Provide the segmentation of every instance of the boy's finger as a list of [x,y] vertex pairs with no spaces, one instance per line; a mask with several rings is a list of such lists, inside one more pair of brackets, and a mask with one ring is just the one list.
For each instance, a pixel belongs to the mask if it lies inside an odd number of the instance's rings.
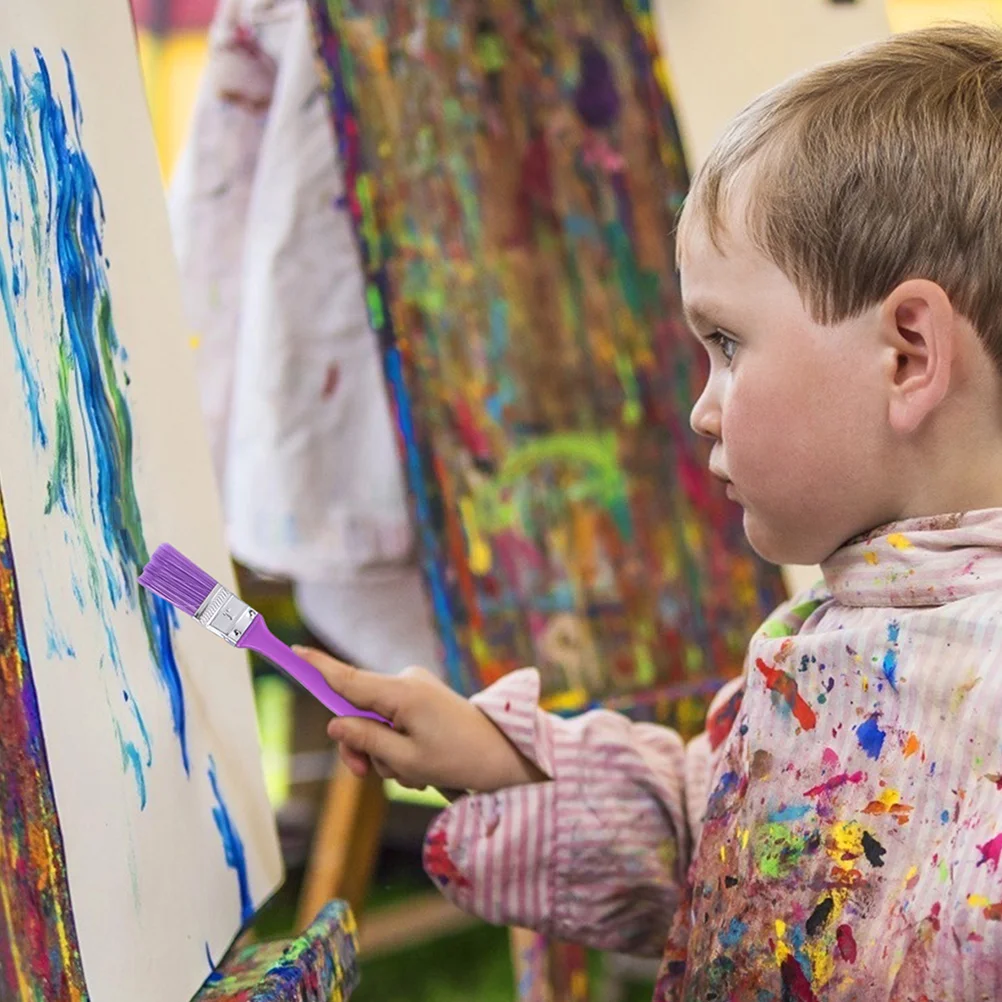
[[328,735],[356,754],[366,756],[370,761],[379,759],[396,771],[406,759],[410,749],[410,739],[396,731],[380,723],[362,718],[344,717],[332,720],[328,727]]
[[345,764],[354,775],[360,778],[365,778],[368,774],[370,767],[370,760],[365,756],[354,752],[344,745],[341,745],[341,755]]
[[395,770],[381,759],[375,759],[371,762],[373,767],[382,779],[398,780],[399,778]]
[[384,717],[392,720],[398,708],[397,698],[399,686],[394,684],[394,678],[356,669],[319,651],[295,646],[294,651],[320,671],[333,690],[360,709],[373,711]]

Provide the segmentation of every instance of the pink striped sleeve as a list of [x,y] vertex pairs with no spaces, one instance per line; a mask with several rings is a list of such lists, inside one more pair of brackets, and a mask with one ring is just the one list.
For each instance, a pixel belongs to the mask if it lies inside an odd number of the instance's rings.
[[517,748],[549,777],[550,781],[463,798],[435,819],[425,842],[425,867],[444,893],[461,907],[494,923],[532,928],[556,938],[621,952],[660,955],[688,862],[689,844],[684,805],[684,746],[678,734],[664,727],[634,723],[618,713],[597,710],[567,721],[539,710],[539,673],[528,668],[508,676],[473,699]]

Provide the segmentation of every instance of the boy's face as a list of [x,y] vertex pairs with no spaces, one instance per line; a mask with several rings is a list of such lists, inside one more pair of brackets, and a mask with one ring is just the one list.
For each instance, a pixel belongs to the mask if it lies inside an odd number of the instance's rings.
[[710,469],[729,483],[728,494],[743,507],[745,531],[753,548],[765,559],[778,563],[813,564],[821,561],[852,536],[895,518],[893,449],[887,422],[886,351],[882,351],[876,308],[843,323],[825,327],[810,318],[793,283],[748,240],[740,223],[730,220],[717,251],[703,225],[694,219],[685,229],[681,258],[681,284],[685,308],[693,330],[706,346],[711,362],[711,376],[690,417],[694,430],[713,440]]

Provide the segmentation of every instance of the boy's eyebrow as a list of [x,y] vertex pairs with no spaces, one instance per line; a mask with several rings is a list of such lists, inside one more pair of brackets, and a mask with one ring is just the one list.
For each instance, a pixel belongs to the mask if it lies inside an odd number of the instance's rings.
[[683,302],[683,313],[687,323],[691,330],[696,334],[701,329],[717,327],[717,323],[711,317],[709,308],[704,306],[703,307],[691,303]]

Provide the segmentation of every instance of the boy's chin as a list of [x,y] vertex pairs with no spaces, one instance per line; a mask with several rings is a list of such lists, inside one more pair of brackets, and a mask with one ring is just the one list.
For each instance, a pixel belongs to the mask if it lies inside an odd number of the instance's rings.
[[800,565],[811,566],[819,564],[830,552],[816,537],[805,539],[796,539],[796,534],[780,526],[772,524],[744,508],[743,523],[745,534],[753,550],[766,562],[777,565]]

